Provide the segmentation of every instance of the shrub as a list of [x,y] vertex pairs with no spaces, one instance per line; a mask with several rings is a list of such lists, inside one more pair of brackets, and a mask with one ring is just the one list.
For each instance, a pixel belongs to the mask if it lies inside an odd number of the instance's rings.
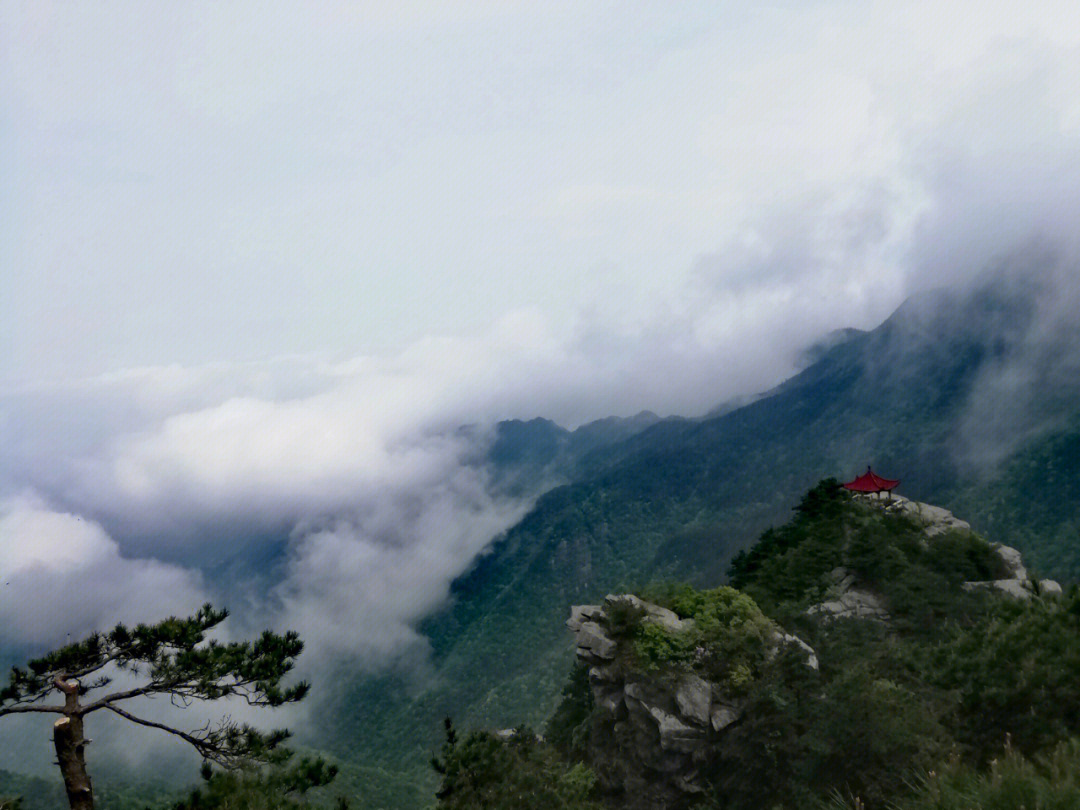
[[588,676],[588,667],[578,663],[574,667],[568,680],[562,691],[562,698],[545,727],[545,739],[559,750],[563,756],[573,759],[583,759],[586,755],[589,730],[589,722],[594,705],[594,699]]
[[797,650],[789,648],[749,687],[742,719],[722,735],[710,775],[718,805],[735,810],[755,810],[765,807],[793,810],[813,807],[834,792],[860,796],[876,808],[905,790],[905,781],[913,769],[930,765],[941,756],[947,737],[921,699],[904,686],[878,677],[865,666],[848,669],[827,682],[807,666]]
[[1080,669],[1080,597],[1074,594],[1063,600],[996,600],[991,613],[981,622],[969,628],[958,629],[923,662],[925,680],[958,696],[955,721],[957,738],[972,752],[975,761],[985,761],[995,754],[1007,733],[1018,751],[1029,756],[1052,745],[1063,738],[1080,733],[1080,694],[1076,674]]
[[732,588],[724,586],[709,590],[697,590],[685,584],[661,586],[646,591],[646,598],[672,610],[681,618],[693,620],[693,628],[673,633],[657,623],[644,622],[634,637],[634,654],[643,668],[653,671],[692,671],[735,692],[742,690],[759,672],[775,642],[777,628],[761,611],[752,598]]
[[898,803],[897,810],[1016,810],[1074,810],[1080,806],[1080,742],[1074,739],[1059,744],[1048,754],[1030,759],[1008,747],[1002,756],[992,762],[988,770],[981,772],[954,759],[937,773],[931,771],[918,779],[915,795]]
[[646,614],[645,608],[626,600],[617,600],[607,606],[605,611],[606,619],[606,628],[610,636],[617,639],[634,638],[640,630],[642,621]]
[[447,737],[440,756],[431,762],[442,778],[437,807],[443,810],[503,810],[510,807],[519,810],[600,810],[600,806],[590,798],[596,779],[589,768],[579,763],[571,765],[562,760],[552,746],[540,740],[527,727],[518,728],[506,741],[485,731],[473,731],[460,743],[449,720],[446,720]]

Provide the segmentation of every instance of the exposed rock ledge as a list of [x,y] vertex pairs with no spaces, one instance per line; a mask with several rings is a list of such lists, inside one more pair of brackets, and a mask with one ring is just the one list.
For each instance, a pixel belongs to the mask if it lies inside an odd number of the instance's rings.
[[855,576],[845,567],[836,567],[829,575],[833,585],[833,598],[812,606],[806,612],[810,614],[819,614],[825,619],[857,618],[881,621],[889,621],[889,614],[881,597],[869,591],[854,588]]
[[[1029,598],[1036,592],[1046,595],[1060,594],[1063,588],[1054,580],[1044,579],[1037,582],[1031,579],[1022,561],[1020,552],[1014,548],[998,543],[991,543],[1003,560],[1009,576],[1000,580],[967,582],[962,586],[967,590],[982,588],[993,588],[1018,598]],[[923,522],[927,537],[931,538],[953,529],[970,530],[970,524],[955,517],[950,511],[940,507],[910,500],[901,496],[893,495],[891,501],[886,501],[885,508],[904,512]]]
[[[575,605],[566,624],[574,632],[577,658],[589,668],[589,678],[596,709],[589,750],[598,776],[607,789],[620,790],[625,798],[623,806],[632,810],[670,807],[705,789],[698,770],[712,742],[742,716],[744,706],[717,684],[689,672],[665,678],[627,668],[628,652],[610,631],[609,611],[612,607],[637,609],[643,614],[642,623],[657,623],[674,634],[694,628],[694,621],[680,618],[672,611],[629,594],[606,596],[603,605]],[[776,652],[784,645],[795,645],[807,652],[807,664],[816,669],[819,663],[813,649],[799,638],[778,630],[775,636]]]
[[[879,596],[869,591],[855,588],[855,578],[846,568],[834,569],[831,575],[834,585],[832,598],[809,608],[807,613],[818,614],[827,619],[844,618],[860,618],[888,622],[889,616],[885,604]],[[1017,598],[1027,599],[1036,593],[1044,595],[1056,595],[1062,593],[1060,583],[1049,579],[1035,581],[1030,578],[1019,551],[1003,544],[993,543],[992,547],[1003,560],[1008,576],[997,580],[964,582],[962,587],[966,590],[993,589]],[[948,510],[941,507],[914,501],[898,495],[893,495],[884,501],[877,496],[861,496],[889,511],[907,514],[923,524],[927,538],[933,538],[951,530],[970,530],[970,524],[956,517]]]
[[899,495],[893,495],[885,503],[886,510],[905,513],[924,524],[924,530],[927,537],[933,537],[954,529],[967,530],[971,528],[969,523],[956,517],[948,510],[941,507],[911,500]]
[[966,590],[987,589],[992,588],[1017,598],[1028,599],[1037,592],[1044,595],[1057,595],[1063,593],[1060,584],[1054,580],[1044,579],[1037,582],[1030,577],[1022,561],[1020,552],[1014,548],[998,544],[993,544],[995,550],[1002,559],[1010,576],[1006,578],[996,580],[964,582],[962,587]]

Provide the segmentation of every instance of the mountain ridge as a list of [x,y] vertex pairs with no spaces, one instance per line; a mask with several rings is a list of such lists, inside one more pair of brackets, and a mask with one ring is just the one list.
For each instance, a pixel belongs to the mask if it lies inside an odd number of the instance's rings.
[[433,676],[414,699],[392,698],[377,688],[365,700],[345,701],[350,724],[374,718],[402,743],[364,753],[389,766],[401,767],[435,745],[439,719],[448,713],[463,723],[504,726],[524,721],[538,724],[553,709],[562,676],[573,654],[558,628],[565,605],[592,601],[611,591],[659,579],[684,579],[694,584],[722,582],[731,559],[771,525],[783,522],[792,502],[821,478],[862,470],[867,463],[902,481],[903,492],[915,500],[932,500],[970,517],[974,529],[1021,548],[1046,574],[1069,580],[1080,574],[1080,555],[1060,552],[1060,536],[1080,524],[1080,510],[1065,501],[1042,502],[1037,510],[1016,495],[1015,483],[1030,475],[1031,453],[1051,456],[1059,478],[1080,477],[1080,412],[1062,412],[1058,428],[1038,435],[996,469],[966,471],[955,449],[981,378],[1002,358],[1022,350],[1036,321],[1038,290],[1016,301],[1014,285],[993,280],[971,291],[928,294],[908,301],[876,329],[852,335],[826,350],[818,361],[746,405],[711,418],[660,420],[617,441],[579,455],[571,480],[544,493],[521,522],[496,539],[452,585],[450,605],[422,622],[419,630],[431,641]]

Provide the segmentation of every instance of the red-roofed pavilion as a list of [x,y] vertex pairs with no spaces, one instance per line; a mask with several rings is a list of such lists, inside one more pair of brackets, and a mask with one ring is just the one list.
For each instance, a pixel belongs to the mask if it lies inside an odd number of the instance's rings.
[[868,466],[867,471],[864,475],[858,477],[852,481],[844,483],[843,487],[851,491],[863,493],[872,493],[891,492],[900,482],[899,478],[895,480],[884,478],[878,475]]

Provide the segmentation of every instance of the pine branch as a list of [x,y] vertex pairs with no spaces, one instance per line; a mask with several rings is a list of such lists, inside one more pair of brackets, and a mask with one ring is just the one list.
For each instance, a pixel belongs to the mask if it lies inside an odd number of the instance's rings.
[[46,706],[24,705],[13,705],[6,707],[0,707],[0,716],[21,713],[58,713],[62,714],[65,708],[61,706]]
[[167,725],[138,717],[125,710],[113,705],[106,705],[107,709],[132,722],[146,727],[158,729],[178,737],[193,746],[203,758],[227,769],[234,769],[253,761],[273,759],[274,749],[290,735],[285,731],[273,731],[266,736],[248,726],[239,726],[226,720],[216,729],[210,730],[209,725],[196,732],[188,733]]

